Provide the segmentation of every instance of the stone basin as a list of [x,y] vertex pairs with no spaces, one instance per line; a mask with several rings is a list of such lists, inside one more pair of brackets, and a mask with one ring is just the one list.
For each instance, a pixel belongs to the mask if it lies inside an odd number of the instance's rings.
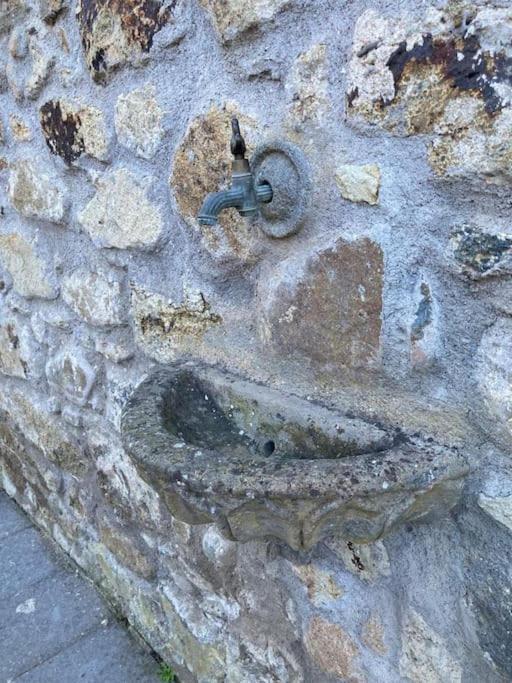
[[189,524],[216,523],[226,537],[240,541],[273,537],[283,540],[295,549],[308,549],[327,536],[334,535],[356,542],[370,542],[393,530],[399,524],[446,513],[457,502],[468,468],[467,460],[455,449],[418,436],[409,437],[395,429],[389,429],[300,398],[233,376],[217,369],[189,362],[161,370],[139,384],[122,412],[122,432],[124,445],[144,479],[154,486],[173,516]]

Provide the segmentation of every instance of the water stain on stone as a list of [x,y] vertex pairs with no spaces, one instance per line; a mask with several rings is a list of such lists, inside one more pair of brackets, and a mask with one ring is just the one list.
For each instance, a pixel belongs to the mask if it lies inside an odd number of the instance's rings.
[[63,112],[59,101],[52,100],[45,103],[40,110],[40,117],[41,125],[46,142],[52,153],[61,156],[68,164],[77,159],[85,150],[84,141],[80,133],[81,121],[79,114],[70,112]]

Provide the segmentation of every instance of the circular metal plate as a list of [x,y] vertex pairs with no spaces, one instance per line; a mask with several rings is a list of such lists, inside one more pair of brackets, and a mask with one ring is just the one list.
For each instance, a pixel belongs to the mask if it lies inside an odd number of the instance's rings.
[[293,144],[282,141],[273,141],[259,146],[255,151],[251,161],[251,168],[255,178],[256,184],[267,182],[272,186],[273,194],[272,202],[260,205],[260,219],[258,223],[262,230],[269,236],[275,238],[283,238],[297,233],[304,221],[309,205],[311,190],[311,184],[309,163],[301,150]]

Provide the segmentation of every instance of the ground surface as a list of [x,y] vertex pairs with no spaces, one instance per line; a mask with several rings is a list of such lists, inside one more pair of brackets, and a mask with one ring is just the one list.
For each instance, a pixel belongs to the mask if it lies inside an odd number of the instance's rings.
[[0,683],[79,683],[155,683],[158,679],[158,664],[128,633],[94,589],[40,533],[23,513],[4,493],[0,491]]

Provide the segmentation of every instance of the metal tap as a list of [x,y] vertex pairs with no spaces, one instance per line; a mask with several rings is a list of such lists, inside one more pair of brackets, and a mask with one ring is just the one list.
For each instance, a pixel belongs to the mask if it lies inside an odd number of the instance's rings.
[[220,212],[227,208],[236,208],[241,215],[248,217],[256,215],[259,211],[259,204],[272,202],[273,194],[272,188],[268,182],[256,185],[249,161],[245,158],[246,150],[246,145],[241,133],[238,118],[232,117],[232,127],[231,150],[234,157],[232,165],[232,180],[231,187],[226,190],[210,194],[205,199],[198,217],[199,223],[203,225],[213,225],[217,223]]

